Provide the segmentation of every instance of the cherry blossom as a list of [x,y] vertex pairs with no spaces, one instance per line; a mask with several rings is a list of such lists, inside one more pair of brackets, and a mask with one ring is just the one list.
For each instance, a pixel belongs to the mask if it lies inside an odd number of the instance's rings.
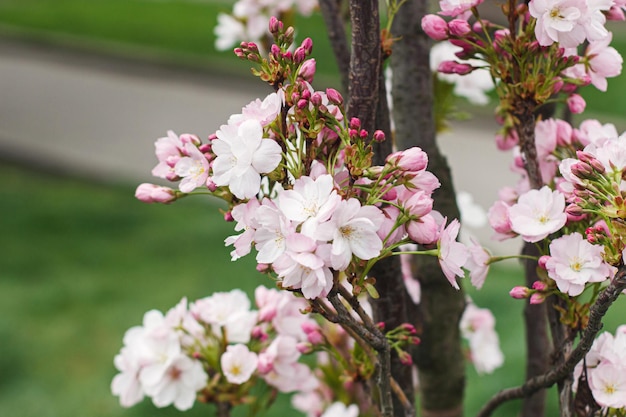
[[580,233],[573,233],[551,241],[550,247],[550,258],[545,264],[549,277],[556,281],[559,290],[572,296],[576,296],[582,293],[586,283],[601,282],[610,277],[614,272],[610,266],[603,261],[603,246],[593,245],[585,240]]
[[459,325],[463,336],[469,343],[472,362],[479,374],[487,373],[491,373],[504,363],[504,356],[500,348],[498,335],[495,330],[495,318],[489,309],[477,307],[470,299],[464,312]]
[[445,220],[441,226],[441,230],[438,244],[439,250],[438,258],[442,271],[452,286],[457,290],[460,289],[455,277],[465,277],[462,268],[469,258],[469,251],[465,245],[456,241],[460,228],[460,223],[455,218],[445,229]]
[[359,417],[359,409],[356,404],[352,404],[348,406],[340,402],[335,402],[328,407],[320,417]]
[[176,164],[174,168],[175,174],[182,179],[179,185],[180,190],[183,192],[188,193],[192,191],[196,188],[205,185],[209,175],[209,162],[207,159],[194,144],[187,143],[189,144],[185,144],[184,149],[186,156],[181,157]]
[[261,123],[254,119],[244,121],[240,126],[224,125],[216,132],[217,139],[212,142],[213,150],[217,156],[212,165],[213,173],[212,178],[216,185],[221,186],[227,185],[236,198],[247,199],[254,197],[260,191],[261,179],[260,174],[272,172],[278,165],[282,158],[280,145],[272,140],[263,138],[263,129]]
[[331,260],[332,267],[337,270],[343,270],[348,267],[353,255],[364,260],[369,260],[379,255],[382,248],[382,241],[376,232],[384,220],[384,216],[378,208],[373,206],[362,206],[357,199],[352,198],[348,200],[342,200],[333,213],[329,221],[322,224],[316,229],[314,237],[321,241],[332,241]]
[[545,238],[550,234],[555,232],[563,227],[568,219],[565,213],[565,197],[558,191],[552,191],[549,187],[545,186],[538,190],[531,190],[523,194],[519,197],[518,202],[509,208],[508,210],[512,231],[519,233],[526,242],[536,242]]
[[278,203],[282,212],[287,219],[294,221],[301,225],[301,233],[312,236],[316,227],[321,223],[328,220],[341,200],[341,198],[334,189],[334,183],[332,175],[321,175],[315,179],[305,176],[301,177],[295,181],[292,190],[286,190],[280,193],[278,197]]
[[246,345],[240,344],[229,345],[226,350],[222,355],[220,359],[221,369],[228,382],[235,384],[242,384],[250,379],[257,367],[258,358],[256,353],[250,351]]
[[623,58],[615,48],[609,46],[612,40],[612,34],[609,34],[606,38],[590,43],[585,52],[585,56],[588,60],[586,66],[588,75],[590,76],[592,84],[601,91],[606,91],[608,84],[606,78],[615,77],[621,74],[622,68]]

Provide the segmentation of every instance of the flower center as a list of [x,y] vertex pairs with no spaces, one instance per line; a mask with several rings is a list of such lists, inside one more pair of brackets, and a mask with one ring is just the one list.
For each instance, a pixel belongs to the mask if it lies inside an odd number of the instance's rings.
[[344,238],[349,239],[354,232],[354,228],[351,226],[344,226],[339,228],[339,231]]
[[172,367],[168,372],[169,377],[173,380],[177,380],[180,379],[182,372],[181,370],[175,367]]
[[612,384],[611,384],[604,387],[604,392],[607,394],[614,394],[616,390],[614,385]]
[[583,264],[579,258],[575,258],[571,261],[570,266],[570,267],[573,271],[580,272],[583,266]]

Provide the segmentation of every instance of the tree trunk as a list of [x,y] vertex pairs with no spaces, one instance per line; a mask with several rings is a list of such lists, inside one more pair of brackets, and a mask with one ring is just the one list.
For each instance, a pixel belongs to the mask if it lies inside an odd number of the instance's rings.
[[[434,196],[437,210],[450,219],[459,217],[450,170],[436,143],[436,135],[433,111],[433,84],[429,64],[430,41],[420,26],[421,18],[427,13],[427,1],[409,0],[402,6],[393,23],[392,32],[394,38],[400,38],[394,45],[391,58],[393,73],[393,114],[396,127],[396,145],[400,150],[419,145],[429,156],[429,170],[437,176],[442,185]],[[429,257],[415,257],[415,269],[422,288],[422,302],[420,306],[422,341],[416,350],[415,361],[418,366],[422,413],[423,417],[438,416],[454,417],[463,415],[462,409],[465,380],[465,363],[461,348],[459,322],[465,306],[464,293],[452,288],[441,271],[436,259]]]

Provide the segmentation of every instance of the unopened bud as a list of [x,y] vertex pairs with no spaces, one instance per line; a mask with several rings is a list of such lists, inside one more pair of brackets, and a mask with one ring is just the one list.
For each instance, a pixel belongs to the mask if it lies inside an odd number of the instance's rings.
[[318,93],[314,93],[311,97],[311,99],[310,100],[313,105],[317,107],[318,106],[322,104],[322,96]]
[[585,109],[586,103],[583,97],[578,94],[571,94],[566,100],[569,110],[574,114],[578,114],[582,113]]
[[326,90],[326,94],[328,99],[330,103],[337,105],[341,105],[343,103],[343,99],[340,93],[336,90],[332,88],[327,88]]
[[299,99],[297,103],[297,107],[300,109],[304,109],[308,104],[308,100],[304,99]]
[[400,362],[404,365],[409,366],[411,366],[413,363],[411,355],[407,352],[403,350],[398,350],[398,354]]
[[582,208],[579,206],[575,204],[571,204],[567,206],[565,211],[568,216],[572,216],[577,217],[582,216],[585,214]]
[[421,26],[425,33],[431,38],[435,40],[440,41],[448,39],[448,24],[444,19],[439,16],[432,14],[428,14],[423,17],[421,21]]
[[270,19],[269,24],[269,31],[274,35],[278,34],[281,31],[283,27],[283,23],[280,21],[274,16],[273,15]]
[[358,130],[361,126],[361,121],[357,118],[355,117],[351,119],[349,123],[349,127],[352,129]]
[[139,200],[146,203],[161,203],[166,204],[176,200],[177,196],[177,192],[170,188],[147,183],[143,183],[138,186],[135,193],[135,197]]
[[295,64],[299,64],[303,62],[306,58],[306,53],[304,49],[300,47],[298,47],[293,54],[293,61]]
[[385,133],[381,130],[376,130],[373,135],[373,138],[375,141],[380,143],[385,141]]
[[298,72],[298,76],[303,78],[306,81],[310,83],[312,82],[316,71],[316,63],[315,59],[311,59],[304,61],[300,67]]
[[448,27],[451,35],[461,37],[463,37],[472,32],[472,29],[470,25],[467,20],[461,19],[453,19],[448,23]]
[[545,300],[545,295],[540,293],[535,293],[530,296],[529,304],[540,304],[544,302]]
[[262,263],[258,263],[256,267],[256,270],[261,273],[264,273],[268,271],[269,269],[269,265],[267,264]]
[[230,222],[234,221],[234,219],[231,211],[228,211],[224,213],[224,219],[226,222]]
[[538,266],[542,269],[546,270],[547,269],[546,265],[548,261],[549,261],[551,257],[548,255],[544,255],[540,257],[538,261]]
[[521,299],[528,298],[530,291],[527,287],[521,286],[516,286],[510,290],[509,295],[513,298],[517,299]]
[[538,291],[545,291],[547,288],[547,284],[541,281],[536,281],[532,284],[532,288]]
[[312,53],[313,43],[312,39],[310,37],[306,37],[302,42],[300,46],[305,52],[305,53],[307,56],[311,54]]

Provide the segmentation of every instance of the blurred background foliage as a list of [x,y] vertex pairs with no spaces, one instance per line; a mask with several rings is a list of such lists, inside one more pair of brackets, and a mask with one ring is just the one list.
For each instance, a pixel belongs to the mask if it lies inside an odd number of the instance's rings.
[[[152,308],[167,310],[185,296],[192,300],[240,286],[250,294],[258,284],[272,285],[255,272],[252,256],[232,264],[222,239],[233,233],[232,225],[224,222],[218,206],[202,199],[185,199],[171,207],[142,204],[133,198],[134,185],[94,183],[2,162],[0,171],[3,182],[0,195],[0,415],[29,417],[102,416],[170,416],[182,414],[171,407],[159,410],[147,401],[130,409],[122,409],[110,392],[109,383],[116,372],[111,361],[121,346],[123,333],[131,326],[140,324],[144,312]],[[210,70],[248,73],[248,69],[228,52],[215,52],[213,29],[218,11],[229,12],[232,1],[135,0],[1,0],[0,5],[0,36],[19,37],[31,40],[106,53],[137,56],[202,67]],[[493,308],[506,361],[505,366],[490,376],[479,377],[468,364],[467,415],[472,415],[493,392],[522,382],[524,351],[520,330],[523,302],[506,296],[511,287],[524,281],[516,263],[494,268],[483,291],[467,290],[477,305]],[[600,93],[590,88],[583,94],[589,100],[587,118],[600,113],[603,121],[621,122],[626,104],[626,78],[609,79],[609,92]],[[314,52],[321,75],[333,80],[335,68],[321,17],[297,18],[299,37],[310,36],[315,40]],[[626,311],[622,302],[607,317],[605,329],[614,331]],[[288,409],[288,398],[281,398],[272,416],[299,415]],[[198,404],[187,416],[213,415],[211,408]],[[513,416],[519,404],[510,403],[496,415]],[[621,52],[626,51],[626,38],[615,35],[614,44]]]

